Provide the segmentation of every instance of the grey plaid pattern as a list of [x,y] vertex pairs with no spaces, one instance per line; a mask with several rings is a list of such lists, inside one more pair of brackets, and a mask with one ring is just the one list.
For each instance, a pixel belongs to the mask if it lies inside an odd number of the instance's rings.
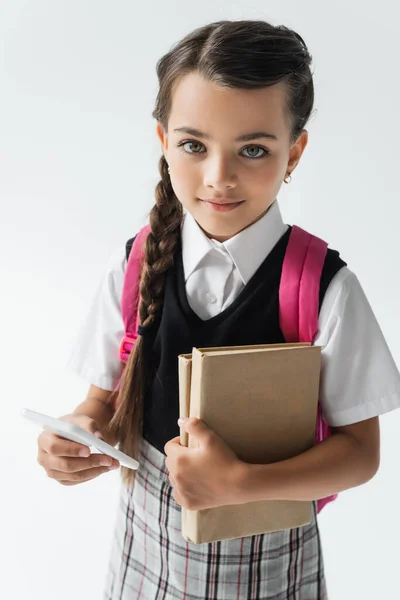
[[104,600],[311,600],[327,600],[322,553],[315,509],[312,524],[300,528],[273,533],[199,545],[186,541],[181,535],[181,509],[174,499],[165,467],[165,456],[143,439],[141,448],[140,465],[133,490],[127,488],[123,484],[104,596]]

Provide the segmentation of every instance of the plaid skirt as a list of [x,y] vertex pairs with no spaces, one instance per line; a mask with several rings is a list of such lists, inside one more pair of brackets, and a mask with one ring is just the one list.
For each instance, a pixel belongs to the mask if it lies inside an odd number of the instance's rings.
[[184,539],[181,533],[181,507],[175,502],[165,466],[165,455],[143,439],[139,458],[140,464],[133,490],[122,484],[121,496],[103,600],[323,600],[327,599],[322,553],[315,508],[312,522],[304,527],[237,539],[197,545]]

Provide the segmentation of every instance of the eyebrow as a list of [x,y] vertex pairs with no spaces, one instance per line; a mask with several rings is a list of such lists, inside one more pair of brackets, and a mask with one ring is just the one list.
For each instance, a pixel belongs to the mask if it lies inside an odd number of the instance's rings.
[[[256,139],[265,138],[273,140],[278,140],[277,136],[273,134],[260,131],[254,132],[237,137],[235,141],[239,142],[242,141],[248,141]],[[173,130],[174,132],[181,133],[187,133],[187,134],[206,139],[211,139],[210,135],[193,128],[189,127],[181,127]]]

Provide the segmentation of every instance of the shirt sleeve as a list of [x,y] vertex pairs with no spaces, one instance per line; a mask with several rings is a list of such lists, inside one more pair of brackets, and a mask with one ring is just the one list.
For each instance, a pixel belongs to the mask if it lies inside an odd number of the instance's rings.
[[327,423],[332,426],[344,426],[383,414],[400,407],[400,375],[377,320],[357,278],[348,268],[344,267],[335,275],[327,289],[321,308],[319,320],[319,331],[314,343],[321,346],[322,362],[320,393],[321,406]]
[[121,311],[121,301],[126,263],[125,248],[123,247],[112,255],[106,267],[105,273],[94,296],[91,307],[80,329],[67,362],[67,368],[91,384],[106,390],[114,391],[122,373],[122,364],[119,358],[119,350],[124,334],[124,326]]

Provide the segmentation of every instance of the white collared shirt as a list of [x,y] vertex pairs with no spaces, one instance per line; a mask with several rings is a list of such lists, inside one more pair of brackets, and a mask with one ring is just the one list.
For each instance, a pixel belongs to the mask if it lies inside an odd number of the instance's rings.
[[[400,407],[400,375],[374,314],[357,278],[347,267],[343,267],[333,278],[326,291],[319,315],[319,330],[314,343],[321,346],[322,364],[320,398],[326,420],[330,426],[341,426],[365,420]],[[190,214],[186,214],[182,227],[182,256],[188,301],[193,310],[204,320],[226,309],[241,291],[287,229],[283,222],[277,200],[263,218],[224,243],[208,239]],[[124,329],[120,308],[123,282],[126,265],[125,245],[111,257],[103,279],[96,293],[90,310],[76,340],[67,366],[89,383],[107,390],[113,390],[121,374],[119,347],[124,335]]]
[[206,236],[190,213],[186,213],[182,228],[182,256],[188,301],[190,306],[199,317],[205,320],[218,314],[230,305],[255,273],[288,228],[283,222],[278,203],[274,202],[268,211],[261,219],[230,239],[223,243],[210,239]]

